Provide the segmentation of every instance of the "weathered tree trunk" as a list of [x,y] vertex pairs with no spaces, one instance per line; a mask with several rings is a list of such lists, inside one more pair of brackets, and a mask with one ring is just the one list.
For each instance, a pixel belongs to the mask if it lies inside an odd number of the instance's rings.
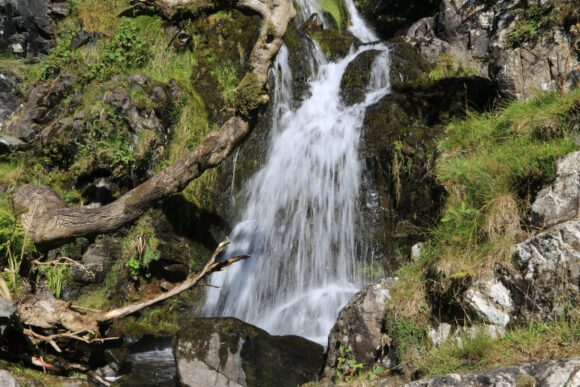
[[[200,144],[184,158],[172,166],[166,168],[142,184],[131,190],[112,203],[99,208],[80,207],[76,208],[69,208],[55,191],[47,187],[25,185],[19,188],[12,197],[28,235],[36,245],[55,246],[81,236],[88,236],[110,232],[139,217],[156,201],[182,190],[193,180],[200,176],[205,170],[215,167],[228,157],[251,131],[248,114],[266,100],[267,96],[261,95],[267,81],[269,68],[282,43],[282,37],[286,31],[289,22],[295,15],[292,0],[241,0],[235,3],[236,7],[256,12],[263,18],[259,37],[253,48],[250,58],[250,69],[238,86],[239,103],[237,110],[238,115],[231,118],[218,130],[208,134]],[[147,3],[158,8],[165,17],[173,17],[177,13],[186,11],[197,4],[201,0],[148,0]]]

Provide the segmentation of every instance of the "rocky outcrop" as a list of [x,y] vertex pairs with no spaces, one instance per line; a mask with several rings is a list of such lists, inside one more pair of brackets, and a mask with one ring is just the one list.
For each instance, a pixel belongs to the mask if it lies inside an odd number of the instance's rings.
[[296,386],[315,379],[322,365],[323,347],[298,336],[272,336],[258,328],[233,318],[197,318],[189,321],[173,342],[173,350],[177,366],[179,382],[185,386],[230,386]]
[[495,85],[486,79],[475,77],[471,78],[450,78],[424,85],[416,85],[412,82],[394,84],[392,92],[367,109],[362,130],[360,151],[363,162],[361,219],[361,234],[368,240],[362,241],[368,249],[382,255],[382,262],[388,261],[390,270],[398,266],[403,258],[409,256],[411,246],[425,237],[420,232],[437,221],[443,190],[436,181],[434,171],[437,149],[436,145],[443,117],[463,116],[467,102],[472,108],[483,109],[494,101],[496,94]]
[[78,282],[83,283],[101,283],[105,277],[112,265],[120,256],[120,248],[113,238],[107,237],[100,237],[95,243],[90,246],[82,256],[81,264],[85,267],[82,270],[75,266],[73,266],[73,279]]
[[412,2],[399,0],[354,0],[359,11],[372,26],[381,37],[385,39],[391,37],[399,30],[403,29],[421,18],[432,15],[436,12],[439,4],[439,0],[417,0]]
[[[406,38],[428,61],[435,62],[443,55],[451,56],[456,60],[479,71],[480,75],[497,81],[502,92],[509,96],[519,99],[526,99],[531,97],[536,90],[569,90],[577,83],[580,70],[578,58],[574,42],[578,37],[564,26],[534,18],[541,17],[536,15],[529,15],[527,2],[473,2],[466,0],[442,0],[439,13],[434,16],[421,19],[408,29]],[[529,39],[521,42],[516,40],[518,28],[525,23],[549,24],[533,35],[528,34]],[[551,20],[557,17],[551,14],[557,10],[547,3],[542,17]]]
[[397,278],[386,278],[375,284],[368,286],[355,295],[341,311],[329,335],[325,375],[330,377],[334,374],[341,348],[348,348],[350,356],[359,363],[370,365],[375,361],[384,343],[382,343],[383,334],[382,329],[391,290],[396,284]]
[[536,225],[542,228],[548,227],[576,217],[580,217],[580,151],[571,153],[557,162],[557,177],[553,184],[541,190],[538,194],[532,206],[531,210],[532,222]]
[[502,283],[494,279],[485,281],[478,281],[474,284],[464,293],[463,297],[466,304],[478,317],[485,322],[504,327],[510,322],[510,314],[514,308],[510,292]]
[[69,14],[71,5],[67,0],[0,0],[0,53],[9,53],[24,57],[35,57],[48,54],[54,30],[54,21],[65,17]]
[[542,320],[552,319],[560,314],[564,305],[570,303],[577,303],[580,299],[580,219],[575,219],[550,228],[515,246],[514,260],[518,267],[519,272],[511,278],[507,276],[503,279],[507,286],[511,286],[511,290],[517,299],[515,303],[518,307],[515,311],[525,319]]
[[0,130],[2,130],[4,122],[18,107],[21,101],[21,97],[16,78],[9,72],[0,69]]
[[[451,387],[480,386],[542,386],[549,387],[572,386],[580,385],[580,358],[574,358],[565,360],[540,362],[531,364],[502,368],[482,373],[464,374],[451,374],[413,382],[405,385],[407,387],[424,387],[447,386]],[[378,382],[377,386],[384,386],[388,385]]]
[[17,318],[16,315],[16,309],[12,302],[6,299],[0,297],[0,339],[4,338],[5,332],[11,328],[14,324]]

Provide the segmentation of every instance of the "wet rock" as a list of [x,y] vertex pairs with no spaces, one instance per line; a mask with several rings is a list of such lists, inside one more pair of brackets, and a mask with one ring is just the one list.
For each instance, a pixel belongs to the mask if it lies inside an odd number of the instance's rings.
[[557,161],[557,177],[553,184],[541,190],[538,194],[532,206],[531,212],[532,220],[537,226],[544,228],[580,216],[580,151],[569,154]]
[[513,258],[519,269],[519,273],[505,276],[504,283],[510,288],[517,306],[517,311],[524,320],[530,319],[543,321],[551,319],[562,313],[563,304],[577,302],[580,298],[580,219],[574,219],[550,228],[515,246]]
[[307,33],[317,42],[326,58],[330,61],[336,61],[346,56],[350,51],[351,47],[357,48],[361,44],[359,40],[353,36],[343,33],[340,31],[332,29],[315,29],[313,30],[307,30]]
[[474,284],[464,293],[463,297],[466,304],[481,321],[504,327],[510,322],[510,313],[513,311],[514,307],[510,292],[502,283],[494,279],[485,281],[478,281]]
[[399,0],[354,0],[357,7],[361,13],[369,22],[380,36],[384,39],[390,38],[399,30],[424,17],[432,15],[436,12],[439,4],[439,0],[420,0],[411,2]]
[[380,51],[374,50],[370,50],[362,53],[349,63],[342,78],[340,88],[340,95],[345,105],[353,105],[364,101],[365,96],[369,86],[371,77],[371,70],[374,62]]
[[375,284],[366,287],[356,294],[340,312],[336,322],[331,331],[329,338],[325,371],[325,376],[333,376],[338,359],[340,347],[350,348],[353,360],[367,365],[372,363],[376,358],[382,346],[381,342],[383,337],[382,330],[383,323],[387,309],[387,304],[390,298],[390,292],[396,284],[397,278],[386,278]]
[[376,258],[382,262],[388,262],[386,269],[391,270],[409,257],[411,246],[425,239],[420,230],[430,227],[437,221],[443,190],[435,179],[434,169],[437,152],[437,138],[442,130],[440,124],[445,117],[460,117],[465,113],[466,100],[470,106],[483,110],[492,103],[497,95],[495,85],[487,79],[474,77],[445,79],[430,85],[415,86],[404,83],[393,86],[393,91],[366,110],[362,131],[360,150],[363,166],[361,193],[361,215],[358,227],[365,231],[362,249],[375,252]]
[[297,29],[291,24],[283,38],[289,52],[288,63],[292,73],[292,89],[295,100],[299,102],[310,96],[310,93],[308,81],[314,65],[304,53],[314,50],[314,44],[307,36],[303,29]]
[[17,387],[20,385],[19,384],[16,379],[11,373],[6,370],[0,370],[0,385],[6,387]]
[[518,386],[523,385],[552,387],[567,386],[575,386],[580,384],[580,358],[573,358],[559,361],[548,361],[510,367],[501,368],[486,372],[469,374],[450,374],[429,379],[417,381],[404,385],[408,387],[456,386],[458,387],[471,386]]
[[305,21],[301,27],[301,29],[306,30],[324,29],[324,22],[322,18],[316,13],[314,13]]
[[323,362],[323,347],[298,336],[272,336],[258,328],[233,318],[198,318],[190,320],[174,340],[173,349],[178,371],[179,382],[185,386],[266,386],[270,385],[283,386],[296,386],[315,379]]
[[104,351],[106,361],[111,368],[116,372],[120,372],[127,359],[129,355],[129,349],[122,347],[120,348],[114,348],[108,349]]

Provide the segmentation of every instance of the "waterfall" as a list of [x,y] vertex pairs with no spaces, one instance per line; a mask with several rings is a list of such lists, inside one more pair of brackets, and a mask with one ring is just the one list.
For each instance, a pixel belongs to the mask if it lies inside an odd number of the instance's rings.
[[[345,0],[351,21],[350,31],[365,44],[337,62],[328,62],[317,46],[311,54],[310,63],[316,63],[310,82],[311,96],[296,107],[292,93],[292,76],[288,61],[288,50],[283,45],[272,68],[275,79],[273,118],[269,151],[264,167],[245,184],[246,206],[241,219],[230,235],[231,243],[225,255],[251,254],[252,258],[223,272],[213,274],[204,309],[206,316],[233,316],[258,326],[274,334],[296,334],[324,344],[340,310],[363,285],[361,262],[364,257],[357,256],[355,227],[361,170],[358,149],[359,137],[366,107],[377,101],[389,91],[388,48],[380,43],[371,43],[378,39],[360,17],[350,0]],[[342,103],[339,92],[342,77],[349,63],[361,53],[369,50],[380,50],[372,68],[370,85],[364,102],[347,107]],[[300,0],[301,19],[306,19],[311,11],[319,11],[320,7],[312,0]]]

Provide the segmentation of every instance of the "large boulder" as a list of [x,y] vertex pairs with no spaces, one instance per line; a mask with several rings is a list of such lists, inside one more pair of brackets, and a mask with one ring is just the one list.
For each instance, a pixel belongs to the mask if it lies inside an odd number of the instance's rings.
[[294,386],[303,384],[316,378],[323,364],[323,346],[296,336],[272,336],[263,330],[234,318],[197,318],[189,321],[174,340],[173,350],[177,366],[179,382],[185,386],[262,386]]
[[558,160],[557,165],[557,177],[553,184],[541,190],[538,194],[531,208],[532,221],[538,226],[544,228],[580,216],[580,151],[576,151]]
[[376,360],[383,345],[383,324],[391,291],[397,282],[396,278],[388,277],[377,283],[366,287],[356,294],[340,312],[336,322],[331,331],[329,338],[325,371],[325,375],[330,377],[334,374],[340,354],[341,348],[349,350],[349,356],[358,362],[369,366]]
[[[405,387],[423,387],[446,386],[450,387],[485,386],[542,386],[547,387],[576,386],[580,385],[580,358],[574,358],[558,361],[548,361],[503,368],[480,373],[464,374],[450,374],[436,377],[429,379],[416,381],[405,385]],[[385,386],[389,385],[387,380],[387,383],[379,382],[377,386]]]

